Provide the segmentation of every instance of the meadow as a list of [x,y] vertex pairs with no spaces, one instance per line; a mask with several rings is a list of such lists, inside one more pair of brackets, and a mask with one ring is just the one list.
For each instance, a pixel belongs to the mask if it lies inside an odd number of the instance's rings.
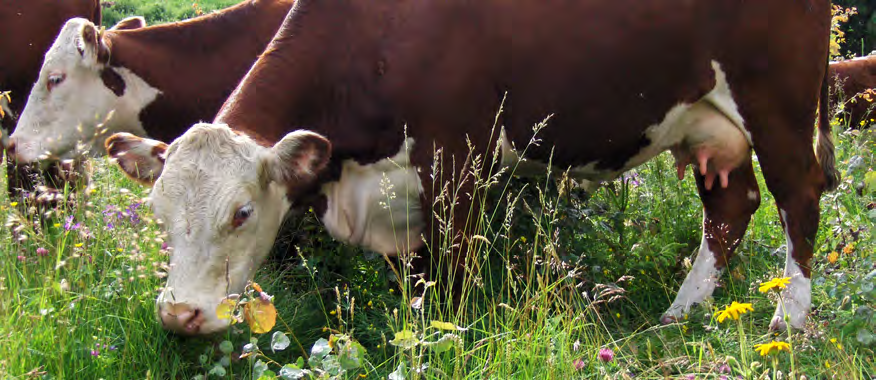
[[[781,276],[786,246],[775,205],[756,168],[763,200],[714,297],[675,324],[661,325],[659,319],[689,269],[701,237],[702,208],[692,175],[678,181],[671,156],[667,153],[593,192],[581,190],[555,172],[533,179],[517,178],[512,170],[482,179],[472,199],[442,182],[434,183],[447,194],[435,211],[444,216],[456,201],[479,202],[485,211],[475,216],[470,271],[451,295],[445,286],[423,281],[408,269],[409,255],[396,260],[335,242],[308,209],[289,217],[271,255],[254,280],[252,300],[264,291],[277,311],[276,324],[268,332],[240,322],[224,334],[186,339],[163,331],[156,318],[155,298],[161,289],[172,250],[147,204],[148,189],[129,180],[106,159],[93,159],[93,186],[60,207],[48,209],[0,192],[0,354],[0,379],[294,379],[298,378],[479,379],[666,379],[786,378],[837,379],[876,379],[876,236],[876,132],[872,129],[851,129],[832,116],[842,181],[838,190],[823,195],[812,277],[813,309],[805,329],[790,334],[767,332],[775,304],[775,293],[759,293],[760,284]],[[193,2],[181,0],[155,2],[119,0],[105,12],[105,20],[141,13],[152,23],[188,16]],[[718,323],[717,313],[733,302],[752,303],[752,312]],[[761,356],[755,345],[786,342],[789,348]],[[432,251],[450,250],[448,238],[439,232]],[[197,1],[197,7],[206,12],[229,3]],[[451,177],[437,161],[432,169],[438,179]],[[148,9],[160,9],[159,16],[148,17]],[[492,156],[475,160],[487,164]]]

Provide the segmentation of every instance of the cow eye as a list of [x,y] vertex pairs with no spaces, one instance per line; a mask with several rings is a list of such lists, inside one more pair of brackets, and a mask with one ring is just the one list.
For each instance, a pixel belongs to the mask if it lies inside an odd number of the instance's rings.
[[254,210],[251,203],[247,203],[236,210],[236,211],[233,217],[232,224],[233,228],[238,228],[253,214]]
[[63,73],[54,73],[49,75],[47,82],[47,89],[51,91],[52,89],[60,84],[66,79],[66,75]]

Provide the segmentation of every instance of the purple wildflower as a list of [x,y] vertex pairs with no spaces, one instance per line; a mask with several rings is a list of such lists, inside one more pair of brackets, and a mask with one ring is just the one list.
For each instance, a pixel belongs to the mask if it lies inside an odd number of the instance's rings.
[[107,348],[111,351],[114,351],[118,348],[114,345],[112,345]]
[[612,361],[614,356],[614,352],[609,348],[604,348],[600,350],[598,354],[598,358],[602,361],[607,363]]
[[40,247],[36,249],[36,254],[39,256],[43,257],[48,255],[49,253],[47,249],[42,247]]
[[93,357],[96,357],[100,355],[100,352],[97,350],[91,350],[91,352],[90,352]]
[[728,364],[724,363],[718,368],[718,372],[721,373],[730,373],[730,368]]
[[80,223],[76,222],[78,223],[73,224],[73,219],[75,218],[71,215],[66,218],[66,221],[64,227],[65,231],[67,231],[76,230],[80,228]]
[[17,258],[19,261],[24,262],[26,261],[26,257],[22,255],[18,255]]
[[575,370],[579,371],[583,369],[586,365],[584,361],[583,360],[579,358],[580,359],[575,359],[572,363],[575,369]]
[[167,242],[162,242],[161,246],[161,250],[167,250],[168,248],[169,247]]

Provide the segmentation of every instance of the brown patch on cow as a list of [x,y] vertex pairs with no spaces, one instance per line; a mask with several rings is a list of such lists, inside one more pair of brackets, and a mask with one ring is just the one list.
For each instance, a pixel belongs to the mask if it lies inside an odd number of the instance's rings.
[[101,78],[105,86],[113,92],[116,96],[120,97],[124,95],[126,88],[126,84],[124,80],[114,69],[110,68],[105,68],[101,70]]
[[129,30],[142,28],[146,26],[146,22],[144,18],[140,16],[132,16],[124,19],[120,21],[109,30]]
[[166,144],[164,144],[154,145],[151,151],[151,155],[156,159],[163,163],[164,163],[166,158],[165,153],[168,147]]

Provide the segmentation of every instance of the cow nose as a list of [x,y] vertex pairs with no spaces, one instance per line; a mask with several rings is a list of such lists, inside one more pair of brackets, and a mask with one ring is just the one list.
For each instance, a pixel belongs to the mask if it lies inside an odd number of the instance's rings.
[[194,308],[187,304],[181,303],[166,302],[159,305],[159,316],[164,328],[177,333],[188,335],[193,335],[198,333],[201,326],[204,322],[203,314],[200,309]]

